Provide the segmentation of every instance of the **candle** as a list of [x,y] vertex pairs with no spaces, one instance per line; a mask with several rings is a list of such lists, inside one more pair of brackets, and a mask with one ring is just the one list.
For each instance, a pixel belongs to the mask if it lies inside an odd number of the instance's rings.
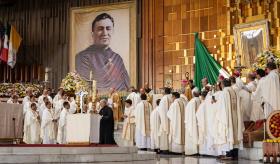
[[92,79],[92,71],[90,71],[90,82]]
[[48,72],[49,70],[47,66],[45,69],[45,82],[49,81],[48,80]]
[[95,102],[96,98],[96,80],[93,80],[92,83],[92,102]]

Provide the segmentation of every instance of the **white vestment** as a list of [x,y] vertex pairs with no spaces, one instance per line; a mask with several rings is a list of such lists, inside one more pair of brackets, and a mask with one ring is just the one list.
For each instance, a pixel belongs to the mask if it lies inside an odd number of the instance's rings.
[[196,112],[201,102],[200,101],[199,97],[193,97],[187,105],[185,113],[185,153],[186,155],[190,155],[197,154],[198,152],[198,129],[197,125]]
[[263,102],[262,92],[265,92],[263,91],[265,88],[265,79],[264,77],[262,78],[258,81],[256,90],[252,93],[252,100],[253,102],[251,116],[251,120],[254,121],[260,120],[265,118],[262,104]]
[[268,117],[270,113],[274,110],[280,110],[280,89],[279,74],[277,70],[276,69],[271,71],[270,72],[265,78],[265,84],[263,87],[261,95],[262,95],[264,103],[265,103],[265,116]]
[[240,103],[241,107],[240,105],[241,114],[243,118],[243,121],[250,121],[252,105],[251,94],[246,90],[242,88],[241,88],[236,84],[235,83],[232,87],[239,96],[240,98]]
[[70,103],[70,107],[69,111],[72,115],[73,114],[76,112],[77,105],[74,98],[71,98],[70,102],[68,103]]
[[55,114],[53,109],[48,109],[43,111],[41,126],[41,137],[43,141],[43,144],[55,144],[56,136],[55,127],[55,123],[53,121],[55,118]]
[[[242,148],[244,126],[243,123],[240,106],[241,106],[240,102],[240,98],[237,92],[231,87],[225,87],[222,92],[219,99],[220,106],[217,110],[214,124],[213,128],[216,129],[216,134],[214,142],[215,146],[216,146],[218,155],[225,155],[226,152],[238,147],[238,148]],[[234,107],[231,106],[235,104],[236,106]]]
[[[38,104],[40,107],[42,103],[43,104],[44,103],[43,99],[45,99],[43,98],[47,96],[44,95],[40,95],[42,96],[39,96],[38,100]],[[52,102],[52,98],[49,96],[46,97],[48,98],[49,102],[53,103]]]
[[144,100],[141,101],[141,102],[136,105],[135,112],[134,111],[136,130],[136,146],[139,148],[151,148],[150,128],[150,115],[152,111],[152,107],[150,103],[148,101]]
[[53,105],[56,106],[56,104],[61,98],[62,100],[62,96],[58,93],[59,94],[56,94],[53,100]]
[[126,106],[124,113],[125,117],[126,116],[128,117],[124,119],[123,127],[122,138],[124,141],[124,146],[132,146],[134,145],[135,131],[135,125],[134,110],[134,106],[130,106],[128,109]]
[[170,121],[170,131],[169,136],[170,150],[171,152],[182,153],[184,152],[185,140],[185,105],[181,98],[177,98],[179,99],[175,99],[173,103],[170,105],[170,109],[168,110],[167,115]]
[[167,115],[167,113],[172,102],[171,95],[171,94],[167,95],[164,95],[161,100],[159,106],[159,111],[158,109],[160,116],[161,123],[160,126],[160,150],[162,150],[164,151],[169,149],[169,143],[168,139],[169,131],[169,121]]
[[22,105],[24,106],[26,102],[30,101],[30,97],[29,96],[25,96],[22,101]]
[[[32,102],[28,100],[24,103],[23,108],[23,116],[25,116],[26,112],[31,108],[31,104],[34,103]],[[36,104],[37,108],[38,112],[39,110],[39,108],[37,103],[35,102],[34,102]]]
[[66,109],[64,107],[60,114],[60,118],[58,122],[58,126],[57,141],[60,144],[66,144],[66,137],[67,133],[66,129],[67,121],[67,116],[69,113],[70,112]]
[[151,149],[159,149],[160,147],[160,131],[159,133],[160,125],[160,119],[159,110],[158,112],[159,108],[158,105],[151,113],[150,121],[151,129]]
[[30,109],[26,112],[24,122],[24,132],[23,141],[27,144],[40,144],[40,122],[37,117],[40,115],[36,112],[35,112]]
[[141,99],[139,95],[140,94],[138,94],[134,92],[131,93],[127,96],[126,100],[129,99],[132,101],[132,106],[135,108],[137,104],[141,101]]

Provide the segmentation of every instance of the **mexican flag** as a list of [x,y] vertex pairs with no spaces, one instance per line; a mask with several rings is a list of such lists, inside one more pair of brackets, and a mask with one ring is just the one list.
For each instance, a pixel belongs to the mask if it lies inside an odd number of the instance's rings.
[[7,25],[4,30],[6,32],[4,33],[3,46],[1,50],[0,48],[0,60],[6,63],[7,63],[8,59],[8,54],[9,48],[8,50],[9,41],[10,29],[9,25]]
[[202,87],[201,81],[203,78],[207,78],[209,83],[212,85],[216,84],[219,76],[220,74],[224,76],[225,78],[229,78],[230,75],[226,72],[226,70],[222,68],[222,67],[210,54],[207,49],[201,41],[198,36],[198,33],[195,33],[195,51],[194,49],[195,57],[195,78],[194,76],[195,86],[198,87],[200,91]]
[[9,45],[8,59],[7,63],[12,69],[15,66],[16,62],[16,55],[20,46],[22,39],[20,35],[18,33],[14,27],[15,26],[11,26],[10,32]]

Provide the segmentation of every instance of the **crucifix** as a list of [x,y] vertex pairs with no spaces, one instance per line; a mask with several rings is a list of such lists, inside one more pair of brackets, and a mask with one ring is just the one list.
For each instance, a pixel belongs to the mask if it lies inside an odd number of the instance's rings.
[[88,92],[86,91],[81,90],[75,94],[80,97],[80,103],[79,101],[80,105],[81,113],[83,113],[83,102],[84,96],[88,95]]

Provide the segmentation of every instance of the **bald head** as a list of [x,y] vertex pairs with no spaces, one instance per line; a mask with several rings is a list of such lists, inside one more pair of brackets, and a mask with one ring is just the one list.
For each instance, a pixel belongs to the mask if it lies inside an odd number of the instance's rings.
[[107,104],[107,100],[106,99],[102,99],[101,98],[100,103],[101,108],[105,107]]
[[208,79],[207,78],[203,78],[201,82],[202,82],[202,86],[205,87],[206,87],[208,83]]

